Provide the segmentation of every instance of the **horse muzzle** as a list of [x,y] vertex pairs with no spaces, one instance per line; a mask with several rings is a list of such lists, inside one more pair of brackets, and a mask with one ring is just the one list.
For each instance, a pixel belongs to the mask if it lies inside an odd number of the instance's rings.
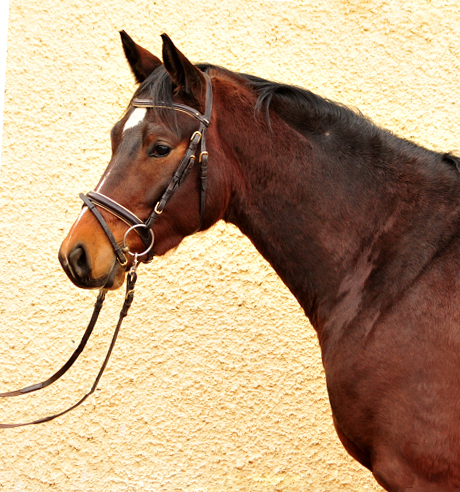
[[59,252],[59,260],[63,269],[71,281],[78,287],[88,289],[98,289],[103,288],[113,290],[117,289],[123,284],[127,265],[121,265],[104,233],[97,234],[93,216],[84,208],[61,245]]
[[58,258],[63,269],[71,281],[79,288],[92,289],[98,289],[102,288],[114,290],[120,287],[123,283],[125,270],[121,267],[117,261],[113,261],[111,270],[107,274],[93,278],[90,261],[84,245],[78,244],[72,249],[68,255],[63,254],[60,250]]

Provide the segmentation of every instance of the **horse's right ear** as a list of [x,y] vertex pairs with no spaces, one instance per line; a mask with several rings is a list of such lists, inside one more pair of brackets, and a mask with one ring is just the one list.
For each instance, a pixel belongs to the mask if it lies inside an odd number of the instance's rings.
[[147,50],[136,44],[130,36],[123,30],[119,32],[120,34],[125,55],[131,68],[132,72],[134,75],[137,83],[141,83],[157,68],[162,64],[161,60]]

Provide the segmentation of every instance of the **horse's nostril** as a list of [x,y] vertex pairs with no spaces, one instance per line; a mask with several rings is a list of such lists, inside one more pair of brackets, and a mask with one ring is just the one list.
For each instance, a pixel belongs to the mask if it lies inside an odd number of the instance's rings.
[[70,253],[68,257],[70,266],[74,274],[75,275],[80,278],[84,278],[90,276],[91,268],[89,263],[89,259],[83,246],[77,244]]

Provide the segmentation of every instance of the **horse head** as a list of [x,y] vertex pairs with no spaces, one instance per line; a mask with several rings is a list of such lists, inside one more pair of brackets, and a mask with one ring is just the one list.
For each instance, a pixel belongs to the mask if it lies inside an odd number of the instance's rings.
[[[210,123],[212,102],[212,85],[209,76],[193,65],[174,45],[167,35],[163,35],[163,61],[135,43],[123,30],[121,36],[125,54],[135,78],[139,86],[125,114],[114,126],[111,132],[112,157],[94,192],[82,197],[85,205],[60,248],[59,257],[62,266],[73,283],[80,287],[116,289],[123,283],[125,274],[136,256],[141,262],[151,259],[153,255],[161,255],[178,245],[185,236],[208,227],[222,217],[222,210],[214,205],[218,202],[206,194],[208,153],[205,145],[205,133]],[[218,173],[211,170],[208,178],[211,183],[218,181]]]

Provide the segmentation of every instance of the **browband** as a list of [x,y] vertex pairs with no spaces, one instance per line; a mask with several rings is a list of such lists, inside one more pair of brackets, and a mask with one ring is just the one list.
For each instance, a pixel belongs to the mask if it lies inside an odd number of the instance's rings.
[[170,105],[160,102],[155,103],[152,98],[139,98],[135,97],[131,102],[132,107],[147,108],[158,108],[171,109],[188,114],[195,118],[207,127],[209,126],[212,113],[212,101],[213,97],[211,79],[204,71],[202,74],[206,81],[206,94],[205,111],[204,115],[192,107],[178,103],[173,103]]
[[143,108],[157,108],[172,109],[181,112],[185,113],[195,118],[207,126],[209,126],[210,121],[204,116],[200,113],[192,108],[188,106],[177,103],[174,103],[170,106],[165,104],[157,103],[159,104],[154,104],[152,99],[148,98],[134,98],[131,103],[132,107]]

